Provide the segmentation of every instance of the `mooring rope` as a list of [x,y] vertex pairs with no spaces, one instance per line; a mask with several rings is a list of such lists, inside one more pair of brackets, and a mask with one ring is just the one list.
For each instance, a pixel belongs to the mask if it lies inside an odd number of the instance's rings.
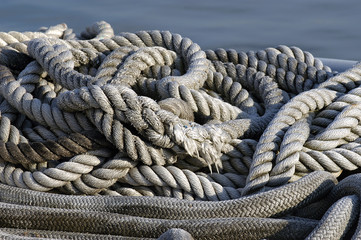
[[145,31],[115,35],[111,26],[103,21],[94,24],[78,35],[64,24],[42,28],[35,32],[16,32],[0,33],[0,233],[2,239],[198,239],[326,239],[357,238],[361,236],[360,187],[361,175],[351,172],[361,167],[361,63],[341,73],[334,72],[311,54],[296,47],[281,46],[258,51],[241,52],[221,49],[204,51],[189,39],[166,31]]

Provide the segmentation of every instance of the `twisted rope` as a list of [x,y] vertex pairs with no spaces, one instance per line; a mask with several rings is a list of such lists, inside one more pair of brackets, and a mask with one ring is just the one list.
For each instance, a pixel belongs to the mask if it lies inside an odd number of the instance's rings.
[[[94,24],[78,35],[64,24],[42,28],[35,32],[18,32],[0,33],[0,191],[1,239],[57,238],[76,239],[130,239],[139,238],[186,239],[321,239],[359,238],[361,231],[359,201],[360,197],[359,184],[360,175],[354,174],[344,179],[344,173],[350,174],[361,166],[361,87],[361,63],[338,75],[309,53],[295,47],[280,46],[258,51],[242,52],[221,49],[204,51],[189,39],[166,31],[145,31],[115,35],[111,26],[103,21]],[[336,176],[343,180],[337,184]]]

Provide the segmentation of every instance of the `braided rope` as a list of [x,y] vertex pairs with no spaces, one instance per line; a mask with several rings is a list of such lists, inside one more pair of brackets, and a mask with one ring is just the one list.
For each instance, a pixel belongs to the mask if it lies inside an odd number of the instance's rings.
[[0,180],[1,238],[7,239],[58,238],[81,239],[155,238],[164,239],[254,239],[347,238],[360,236],[361,226],[359,219],[359,175],[353,174],[339,183],[335,180],[342,172],[355,171],[361,166],[361,63],[336,75],[318,59],[296,47],[280,46],[257,51],[242,52],[222,49],[204,51],[189,39],[166,31],[145,31],[115,34],[111,26],[103,21],[94,24],[78,35],[64,24],[41,28],[35,32],[18,32],[0,33]]

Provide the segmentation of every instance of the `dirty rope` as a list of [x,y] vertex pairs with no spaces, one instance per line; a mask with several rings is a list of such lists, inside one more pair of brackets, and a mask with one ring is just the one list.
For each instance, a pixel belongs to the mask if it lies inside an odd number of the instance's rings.
[[145,31],[115,35],[111,26],[105,22],[97,22],[78,35],[64,24],[42,28],[35,32],[0,32],[0,235],[2,239],[58,238],[63,239],[263,239],[322,239],[361,238],[360,210],[361,176],[355,173],[361,164],[361,63],[342,73],[334,72],[309,53],[295,47],[281,46],[258,51],[242,52],[221,49],[204,51],[189,39],[166,31]]

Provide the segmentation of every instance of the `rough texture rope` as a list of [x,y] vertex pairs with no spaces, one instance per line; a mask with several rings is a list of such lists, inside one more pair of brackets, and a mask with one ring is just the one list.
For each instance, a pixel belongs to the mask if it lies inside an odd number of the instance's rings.
[[242,52],[221,49],[204,51],[189,39],[166,31],[148,31],[115,34],[109,24],[103,21],[93,24],[78,36],[64,24],[42,28],[35,32],[18,32],[0,33],[0,233],[1,239],[136,239],[141,238],[158,239],[357,239],[361,236],[359,174],[350,174],[361,166],[361,63],[341,73],[334,72],[309,53],[295,47],[281,46],[258,51]]

